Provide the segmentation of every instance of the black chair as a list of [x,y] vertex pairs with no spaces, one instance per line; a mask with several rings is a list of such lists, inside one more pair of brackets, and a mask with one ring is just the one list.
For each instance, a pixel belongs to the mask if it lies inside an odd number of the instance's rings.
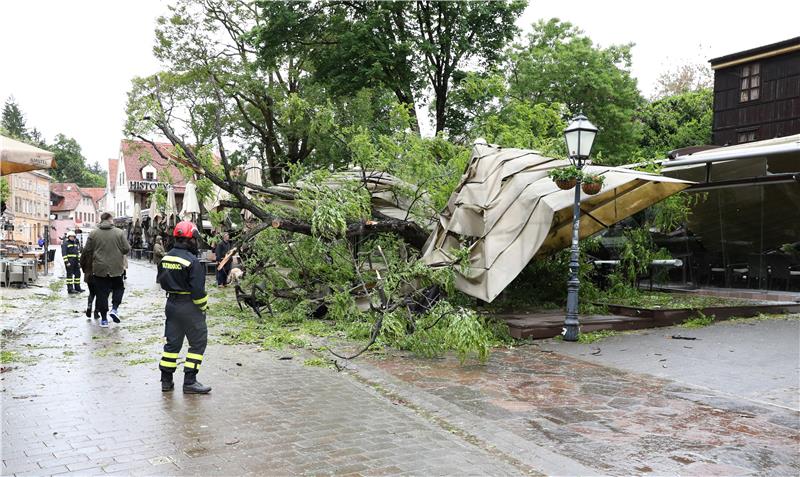
[[725,264],[721,254],[715,254],[708,257],[706,274],[707,272],[706,281],[706,285],[709,286],[719,276],[721,287],[727,287],[729,283],[729,269]]
[[767,260],[767,255],[761,254],[749,254],[747,262],[748,273],[747,276],[747,284],[748,288],[764,288],[769,289],[770,285],[769,280],[769,268]]

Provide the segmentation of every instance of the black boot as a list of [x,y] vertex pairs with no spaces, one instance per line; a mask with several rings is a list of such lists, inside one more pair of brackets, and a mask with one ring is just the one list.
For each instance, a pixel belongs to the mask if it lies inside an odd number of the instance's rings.
[[183,391],[184,394],[206,394],[210,392],[212,388],[204,385],[200,383],[196,380],[196,373],[186,373],[184,378]]
[[174,388],[173,376],[172,373],[167,373],[161,372],[161,388],[162,392],[168,392],[173,390]]
[[91,318],[92,314],[92,309],[91,305],[89,305],[86,310],[85,315],[86,313],[87,318]]

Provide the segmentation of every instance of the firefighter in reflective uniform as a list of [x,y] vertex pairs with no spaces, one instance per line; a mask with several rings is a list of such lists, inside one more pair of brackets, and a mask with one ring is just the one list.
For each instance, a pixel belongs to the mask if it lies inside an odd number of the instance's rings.
[[197,258],[199,233],[195,225],[187,221],[182,221],[175,226],[173,233],[175,240],[174,246],[163,258],[158,265],[158,280],[162,288],[167,292],[165,334],[166,341],[159,365],[161,375],[162,391],[166,392],[174,389],[173,376],[177,368],[177,361],[185,336],[188,340],[189,346],[184,365],[183,392],[189,394],[207,394],[212,388],[203,385],[196,379],[207,343],[206,311],[208,306],[208,299],[205,289],[205,268]]
[[81,287],[80,249],[80,244],[77,240],[75,231],[68,231],[66,239],[62,242],[61,249],[66,271],[66,283],[69,294],[80,293],[84,291]]

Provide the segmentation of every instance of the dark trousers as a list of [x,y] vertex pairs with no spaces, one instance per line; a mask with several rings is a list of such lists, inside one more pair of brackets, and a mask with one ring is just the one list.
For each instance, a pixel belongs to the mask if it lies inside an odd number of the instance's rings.
[[96,297],[96,288],[95,284],[94,279],[90,277],[87,282],[88,292],[89,292],[87,302],[87,308],[90,309],[93,307],[93,303]]
[[81,273],[80,266],[76,263],[65,262],[66,274],[66,282],[68,290],[81,290]]
[[166,319],[164,335],[166,339],[159,367],[162,374],[162,381],[172,382],[172,374],[176,371],[178,355],[183,345],[184,337],[188,340],[189,347],[184,364],[184,384],[190,384],[195,382],[207,343],[207,335],[206,314],[193,303],[192,298],[188,295],[169,296],[165,308]]
[[94,276],[96,299],[96,309],[105,319],[108,311],[108,300],[109,294],[112,294],[112,308],[117,309],[121,304],[124,292],[124,281],[122,276],[116,277],[106,277]]
[[232,267],[226,265],[226,266],[216,272],[216,281],[217,285],[226,285],[228,280],[228,276]]

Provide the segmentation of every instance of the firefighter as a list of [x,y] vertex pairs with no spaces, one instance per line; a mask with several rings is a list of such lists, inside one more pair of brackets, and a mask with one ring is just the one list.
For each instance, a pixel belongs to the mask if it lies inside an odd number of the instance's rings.
[[77,240],[75,231],[68,231],[66,238],[62,243],[61,249],[67,276],[66,281],[68,292],[69,294],[85,292],[81,287],[80,250],[80,245]]
[[196,378],[207,343],[206,311],[208,307],[208,297],[205,291],[205,268],[197,258],[199,233],[193,222],[181,221],[174,227],[173,236],[175,240],[173,248],[165,255],[158,265],[158,281],[163,289],[167,292],[165,334],[166,341],[159,365],[161,375],[162,391],[166,392],[174,390],[173,375],[177,368],[177,361],[185,336],[188,340],[189,346],[184,364],[183,392],[187,394],[205,394],[211,391],[211,387],[202,385]]

